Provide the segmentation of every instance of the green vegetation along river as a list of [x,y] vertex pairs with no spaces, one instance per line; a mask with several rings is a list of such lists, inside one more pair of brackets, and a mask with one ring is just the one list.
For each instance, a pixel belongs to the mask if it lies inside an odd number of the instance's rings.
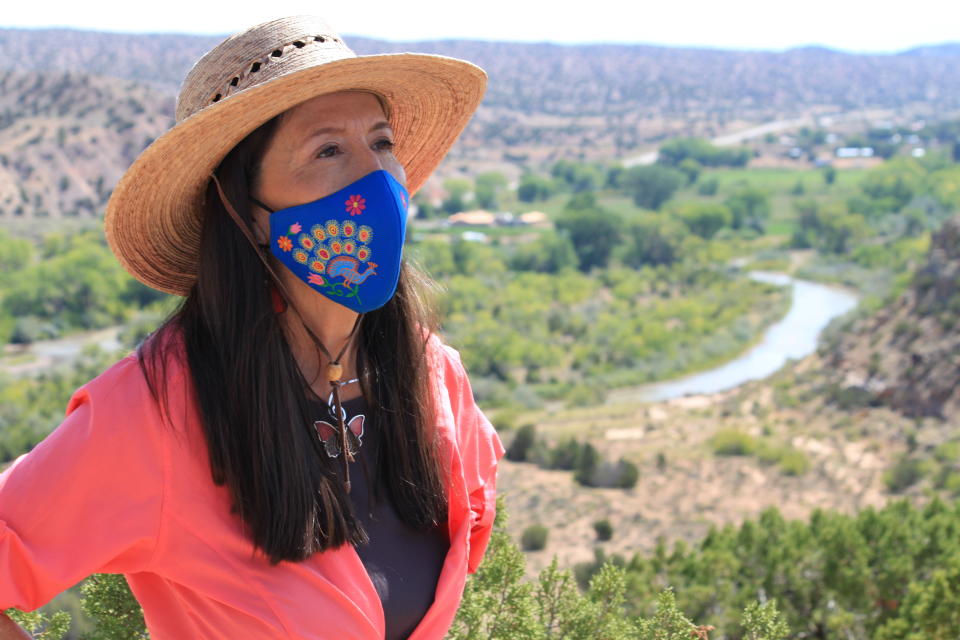
[[658,401],[689,394],[710,393],[733,388],[748,380],[764,378],[777,370],[790,359],[800,359],[814,351],[820,334],[830,321],[846,313],[856,306],[859,296],[843,288],[796,279],[782,273],[753,271],[749,276],[759,281],[792,288],[792,303],[787,315],[766,330],[760,342],[742,355],[721,365],[705,371],[673,380],[616,390],[608,395],[608,402],[641,401]]

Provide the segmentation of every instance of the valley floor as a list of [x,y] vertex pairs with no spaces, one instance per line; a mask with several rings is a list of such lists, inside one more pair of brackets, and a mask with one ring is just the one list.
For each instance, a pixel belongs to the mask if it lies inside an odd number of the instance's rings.
[[[528,553],[528,571],[531,575],[545,567],[555,554],[563,567],[594,559],[594,547],[627,556],[652,552],[659,535],[664,537],[669,549],[679,538],[695,545],[713,525],[738,524],[774,505],[786,518],[806,519],[816,507],[852,513],[870,506],[880,507],[890,499],[908,495],[923,503],[929,493],[922,481],[899,494],[889,493],[883,475],[908,448],[907,433],[913,433],[914,447],[932,449],[960,430],[960,415],[947,420],[906,418],[883,407],[844,411],[823,401],[822,387],[831,375],[816,353],[764,380],[754,381],[728,391],[709,395],[688,396],[658,403],[604,406],[526,416],[537,425],[537,436],[555,441],[571,436],[591,441],[607,459],[628,458],[640,467],[640,480],[631,490],[586,488],[575,483],[572,472],[541,469],[530,463],[502,462],[497,487],[506,499],[509,532],[516,540],[529,525],[540,522],[550,530],[546,550]],[[757,439],[802,452],[810,467],[796,476],[753,455],[717,455],[710,439],[721,429],[735,429]],[[609,520],[614,532],[611,541],[598,543],[592,524],[603,519]],[[510,432],[501,435],[507,445],[514,435]]]

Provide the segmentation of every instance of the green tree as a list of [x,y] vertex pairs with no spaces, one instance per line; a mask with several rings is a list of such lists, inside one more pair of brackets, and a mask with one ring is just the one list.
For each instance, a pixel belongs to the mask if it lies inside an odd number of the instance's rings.
[[636,205],[645,208],[655,210],[672,197],[675,192],[687,181],[683,173],[675,169],[659,165],[637,166],[625,170],[620,177],[620,186],[623,191],[632,196]]
[[593,165],[566,160],[560,160],[551,169],[552,176],[564,183],[575,193],[586,191],[592,191],[602,186],[605,180],[603,172],[597,167]]
[[686,175],[688,184],[695,184],[702,170],[702,165],[696,160],[692,158],[687,158],[680,162],[677,168]]
[[553,183],[550,179],[532,174],[526,174],[521,177],[517,191],[517,197],[522,202],[534,202],[540,200],[546,200],[552,195],[555,189]]
[[732,228],[737,229],[748,228],[763,234],[771,210],[769,197],[765,191],[749,186],[738,189],[724,202],[732,214]]
[[823,179],[825,184],[829,186],[835,183],[837,172],[836,168],[829,166],[825,166],[822,170]]
[[861,190],[869,197],[875,200],[885,200],[890,202],[894,211],[898,211],[908,204],[915,194],[922,192],[925,188],[926,171],[915,159],[898,158],[887,162],[869,171],[860,184]]
[[497,210],[499,207],[499,197],[500,193],[507,185],[507,179],[501,172],[486,172],[477,176],[475,180],[475,200],[480,208],[491,210]]
[[145,622],[142,610],[129,588],[123,575],[109,574],[95,574],[87,579],[81,587],[81,591],[84,597],[81,601],[82,609],[96,624],[95,632],[85,637],[84,640],[146,640],[149,636],[146,631]]
[[691,159],[702,165],[711,167],[724,166],[744,167],[752,156],[752,152],[746,148],[734,149],[717,147],[705,139],[697,138],[677,138],[667,142],[660,147],[657,162],[664,165],[678,167],[684,160]]
[[530,271],[555,274],[568,269],[575,269],[579,267],[579,258],[569,235],[564,233],[546,232],[533,242],[519,245],[510,260],[511,268],[518,271]]
[[528,460],[529,453],[536,443],[536,429],[534,424],[526,424],[519,429],[510,445],[507,449],[505,454],[508,460],[522,462]]
[[444,183],[444,188],[448,194],[442,205],[443,210],[449,214],[457,213],[466,210],[467,206],[467,196],[470,192],[472,187],[470,181],[462,178],[448,178]]
[[631,222],[627,229],[626,249],[622,257],[625,264],[635,268],[646,266],[670,265],[680,260],[683,239],[687,232],[681,223],[669,217],[660,215],[647,217]]
[[675,208],[673,213],[685,224],[691,232],[705,239],[710,239],[722,228],[731,226],[733,219],[733,214],[728,206],[717,203],[704,203],[693,202],[680,205]]
[[555,222],[557,230],[565,233],[570,240],[577,255],[580,271],[587,272],[596,267],[603,268],[607,266],[611,255],[621,240],[620,233],[621,221],[619,217],[599,207],[592,192],[584,192],[571,199],[563,213]]

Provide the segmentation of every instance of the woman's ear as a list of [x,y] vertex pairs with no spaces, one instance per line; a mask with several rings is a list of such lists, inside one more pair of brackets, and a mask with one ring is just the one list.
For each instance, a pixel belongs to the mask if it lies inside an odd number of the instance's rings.
[[269,219],[270,213],[262,208],[263,207],[255,202],[251,202],[252,226],[254,237],[259,245],[264,246],[269,246]]

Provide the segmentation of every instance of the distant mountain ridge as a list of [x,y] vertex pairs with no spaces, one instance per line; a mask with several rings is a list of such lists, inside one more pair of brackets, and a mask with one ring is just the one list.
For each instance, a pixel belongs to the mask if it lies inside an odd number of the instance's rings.
[[[812,46],[783,52],[713,50],[642,45],[568,45],[465,41],[388,42],[352,36],[346,40],[358,54],[418,51],[467,59],[481,65],[491,77],[485,101],[439,172],[446,176],[461,170],[501,170],[504,165],[538,168],[563,157],[609,161],[627,157],[676,135],[714,136],[734,128],[797,116],[863,109],[908,110],[935,118],[960,109],[960,58],[951,55],[960,45],[939,45],[897,55],[855,55]],[[216,36],[118,34],[62,29],[0,29],[0,216],[69,215],[100,211],[118,177],[141,149],[171,124],[175,99],[181,81],[196,60],[223,38]]]
[[944,43],[936,45],[926,45],[909,49],[900,53],[899,55],[908,56],[933,57],[947,57],[960,58],[960,42],[954,42],[950,43]]
[[[507,43],[459,40],[408,42],[390,42],[352,36],[346,41],[359,54],[416,50],[468,59],[487,69],[491,79],[485,106],[515,109],[525,113],[605,115],[633,112],[678,114],[702,111],[720,111],[735,119],[761,110],[799,111],[803,106],[831,104],[841,108],[897,106],[913,101],[940,100],[952,109],[960,104],[960,43],[921,47],[899,54],[850,54],[817,47],[775,52],[680,48],[649,45],[578,45]],[[222,39],[216,36],[118,34],[64,29],[52,30],[0,29],[0,69],[72,71],[131,79],[175,90],[193,62]]]

